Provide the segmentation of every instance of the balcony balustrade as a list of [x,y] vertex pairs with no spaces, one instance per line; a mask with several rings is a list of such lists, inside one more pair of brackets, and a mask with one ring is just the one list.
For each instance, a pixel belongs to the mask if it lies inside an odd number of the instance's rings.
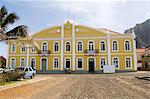
[[46,56],[52,53],[51,52],[50,50],[39,50],[38,53],[40,56]]
[[84,50],[85,55],[94,56],[98,54],[99,52],[99,50],[98,49],[95,49],[91,50]]

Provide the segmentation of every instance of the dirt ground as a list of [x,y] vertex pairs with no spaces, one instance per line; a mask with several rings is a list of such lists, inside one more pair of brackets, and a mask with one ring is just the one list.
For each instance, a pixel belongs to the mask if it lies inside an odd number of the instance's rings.
[[110,74],[68,74],[70,75],[60,74],[38,75],[36,76],[43,77],[50,77],[49,79],[33,83],[28,84],[13,88],[5,90],[0,92],[0,99],[150,99],[150,81],[136,79],[135,76],[150,76],[150,72],[138,72],[130,73]]

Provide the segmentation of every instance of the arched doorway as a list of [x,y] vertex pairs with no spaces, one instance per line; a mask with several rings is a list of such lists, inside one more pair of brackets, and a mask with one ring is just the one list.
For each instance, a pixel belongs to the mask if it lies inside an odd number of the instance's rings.
[[89,58],[88,61],[89,71],[90,73],[94,73],[95,71],[95,62],[94,58]]
[[44,57],[41,61],[41,67],[42,71],[46,71],[46,68],[48,64],[47,63],[47,59],[45,58]]

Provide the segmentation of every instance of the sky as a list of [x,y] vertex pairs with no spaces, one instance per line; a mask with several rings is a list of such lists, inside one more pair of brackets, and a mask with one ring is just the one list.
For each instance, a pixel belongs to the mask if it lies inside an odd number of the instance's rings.
[[[138,23],[141,23],[150,18],[150,0],[0,0],[0,6],[1,6],[5,5],[9,12],[16,12],[20,19],[15,24],[8,26],[8,30],[13,28],[18,25],[22,25],[23,24],[28,26],[28,30],[30,35],[35,33],[45,28],[47,28],[56,25],[60,25],[62,22],[62,16],[64,21],[69,18],[73,20],[75,16],[75,21],[79,24],[85,25],[88,26],[95,28],[105,28],[122,33],[127,29],[133,27]],[[2,55],[7,58],[7,48],[5,43],[0,43],[0,55]]]

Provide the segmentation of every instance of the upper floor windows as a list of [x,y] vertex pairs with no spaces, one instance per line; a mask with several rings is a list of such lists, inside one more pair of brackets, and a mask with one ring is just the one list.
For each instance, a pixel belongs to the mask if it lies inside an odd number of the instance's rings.
[[66,42],[66,51],[71,51],[70,46],[70,42]]
[[105,51],[106,49],[106,45],[105,41],[101,41],[100,44],[100,49],[101,51]]
[[94,49],[94,42],[93,41],[89,41],[88,43],[88,47],[89,51],[93,51]]
[[24,53],[26,52],[26,47],[27,46],[23,45],[21,47],[21,52]]
[[83,50],[83,44],[80,40],[78,43],[77,41],[77,50],[78,52],[82,52]]
[[130,41],[126,40],[124,46],[126,51],[130,51],[131,50],[130,45]]
[[12,44],[11,47],[11,52],[14,53],[16,52],[16,44]]
[[31,53],[35,53],[36,51],[36,49],[33,45],[30,50]]
[[45,41],[45,43],[42,43],[42,51],[47,51],[48,49],[48,45]]
[[56,42],[53,44],[53,48],[54,52],[58,52],[59,50],[59,44],[60,43]]
[[112,51],[118,51],[118,42],[116,40],[112,42]]

